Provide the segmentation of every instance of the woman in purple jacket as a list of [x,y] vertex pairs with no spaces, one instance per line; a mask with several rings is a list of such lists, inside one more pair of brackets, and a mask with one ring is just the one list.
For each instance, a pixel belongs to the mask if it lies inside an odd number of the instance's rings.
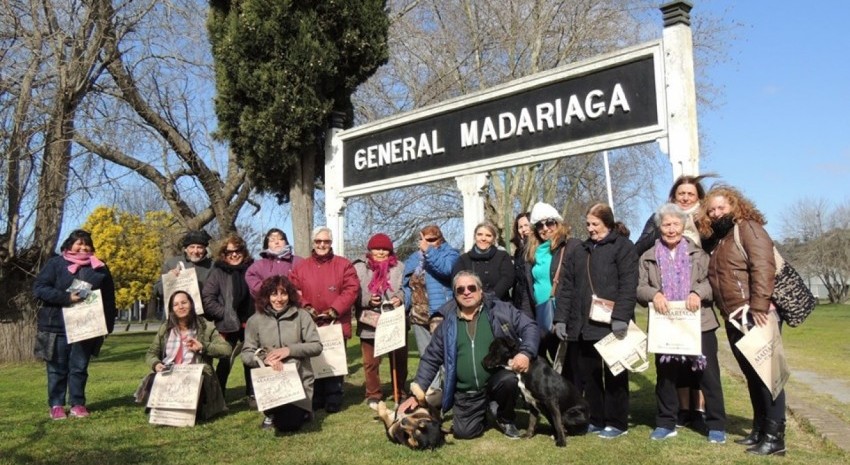
[[282,276],[290,278],[290,274],[295,265],[303,259],[295,255],[285,233],[277,228],[271,228],[266,234],[263,241],[263,250],[260,254],[260,259],[256,261],[247,269],[245,277],[252,297],[256,299],[262,284],[264,280],[272,276]]

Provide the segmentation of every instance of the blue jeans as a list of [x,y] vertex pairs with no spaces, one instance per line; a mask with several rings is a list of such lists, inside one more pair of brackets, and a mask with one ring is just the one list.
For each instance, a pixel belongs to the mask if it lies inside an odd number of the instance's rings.
[[47,362],[47,385],[49,406],[64,406],[66,402],[66,390],[70,398],[70,406],[86,405],[85,389],[88,376],[88,367],[95,345],[95,340],[89,340],[68,344],[66,336],[62,334],[56,336],[53,359]]

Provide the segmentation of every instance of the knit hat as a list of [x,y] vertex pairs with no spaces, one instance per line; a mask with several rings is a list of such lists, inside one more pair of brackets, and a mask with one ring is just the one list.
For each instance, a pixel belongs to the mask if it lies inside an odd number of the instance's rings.
[[548,219],[555,219],[562,223],[563,219],[557,210],[552,206],[543,202],[538,202],[532,207],[530,218],[530,223],[534,225],[539,222]]
[[372,236],[369,240],[367,245],[367,249],[384,249],[390,251],[390,253],[393,253],[393,244],[391,240],[387,235],[382,233],[379,233]]
[[208,247],[211,238],[207,232],[203,230],[197,230],[195,231],[191,231],[184,236],[181,243],[182,247],[185,248],[193,244],[199,244],[205,247]]

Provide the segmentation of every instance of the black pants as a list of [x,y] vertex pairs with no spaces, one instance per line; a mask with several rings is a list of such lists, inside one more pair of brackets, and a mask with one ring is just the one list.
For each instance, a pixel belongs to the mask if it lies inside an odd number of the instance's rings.
[[340,410],[343,402],[343,390],[344,376],[334,376],[315,380],[314,385],[314,389],[312,402],[314,411],[321,409],[326,409],[335,412]]
[[596,341],[587,341],[581,340],[568,342],[567,359],[565,366],[565,377],[573,382],[590,405],[590,423],[595,426],[610,426],[623,431],[628,430],[629,399],[629,387],[628,370],[616,376],[612,374],[593,345]]
[[292,432],[300,430],[302,426],[310,420],[310,412],[291,404],[280,406],[263,412],[267,415],[272,417],[273,423],[277,431],[282,432]]
[[692,371],[690,362],[660,362],[660,355],[655,356],[657,377],[656,386],[656,397],[657,407],[656,426],[671,430],[675,428],[678,411],[680,407],[677,389],[682,385],[681,380],[695,380],[697,387],[703,392],[705,403],[706,424],[709,430],[725,431],[726,417],[717,355],[718,345],[715,330],[702,332],[701,339],[703,354],[706,358],[706,365],[703,371]]
[[[226,392],[227,381],[232,368],[231,357],[225,357],[219,359],[216,369],[216,374],[224,396]],[[221,334],[231,347],[232,350],[240,341],[244,341],[244,329],[241,329],[237,332]],[[250,368],[242,363],[246,386],[246,395],[249,396],[253,395],[253,389],[252,380],[250,374]]]
[[774,401],[769,389],[764,384],[749,362],[734,344],[745,335],[731,324],[726,322],[726,330],[732,351],[746,380],[755,421],[763,432],[764,428],[764,420],[768,419],[785,424],[785,393],[783,389]]
[[495,372],[489,379],[485,391],[455,392],[454,397],[452,432],[455,439],[470,439],[482,435],[486,429],[488,408],[491,401],[497,404],[496,416],[497,421],[505,423],[513,423],[515,419],[515,409],[518,392],[518,383],[516,374],[506,369],[502,369]]

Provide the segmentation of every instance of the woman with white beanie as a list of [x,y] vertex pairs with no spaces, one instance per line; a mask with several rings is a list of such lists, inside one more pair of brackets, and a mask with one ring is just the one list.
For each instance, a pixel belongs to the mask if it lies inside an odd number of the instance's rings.
[[[537,317],[537,310],[553,297],[556,277],[576,247],[582,242],[570,237],[571,229],[564,221],[559,212],[550,204],[539,202],[532,207],[530,218],[533,232],[529,235],[524,254],[520,256],[521,262],[517,262],[517,270],[523,270],[525,276],[524,285],[517,288],[518,297],[516,301],[520,310],[533,318]],[[551,332],[551,328],[542,328],[540,350],[541,356],[547,353],[553,358],[559,342]]]

